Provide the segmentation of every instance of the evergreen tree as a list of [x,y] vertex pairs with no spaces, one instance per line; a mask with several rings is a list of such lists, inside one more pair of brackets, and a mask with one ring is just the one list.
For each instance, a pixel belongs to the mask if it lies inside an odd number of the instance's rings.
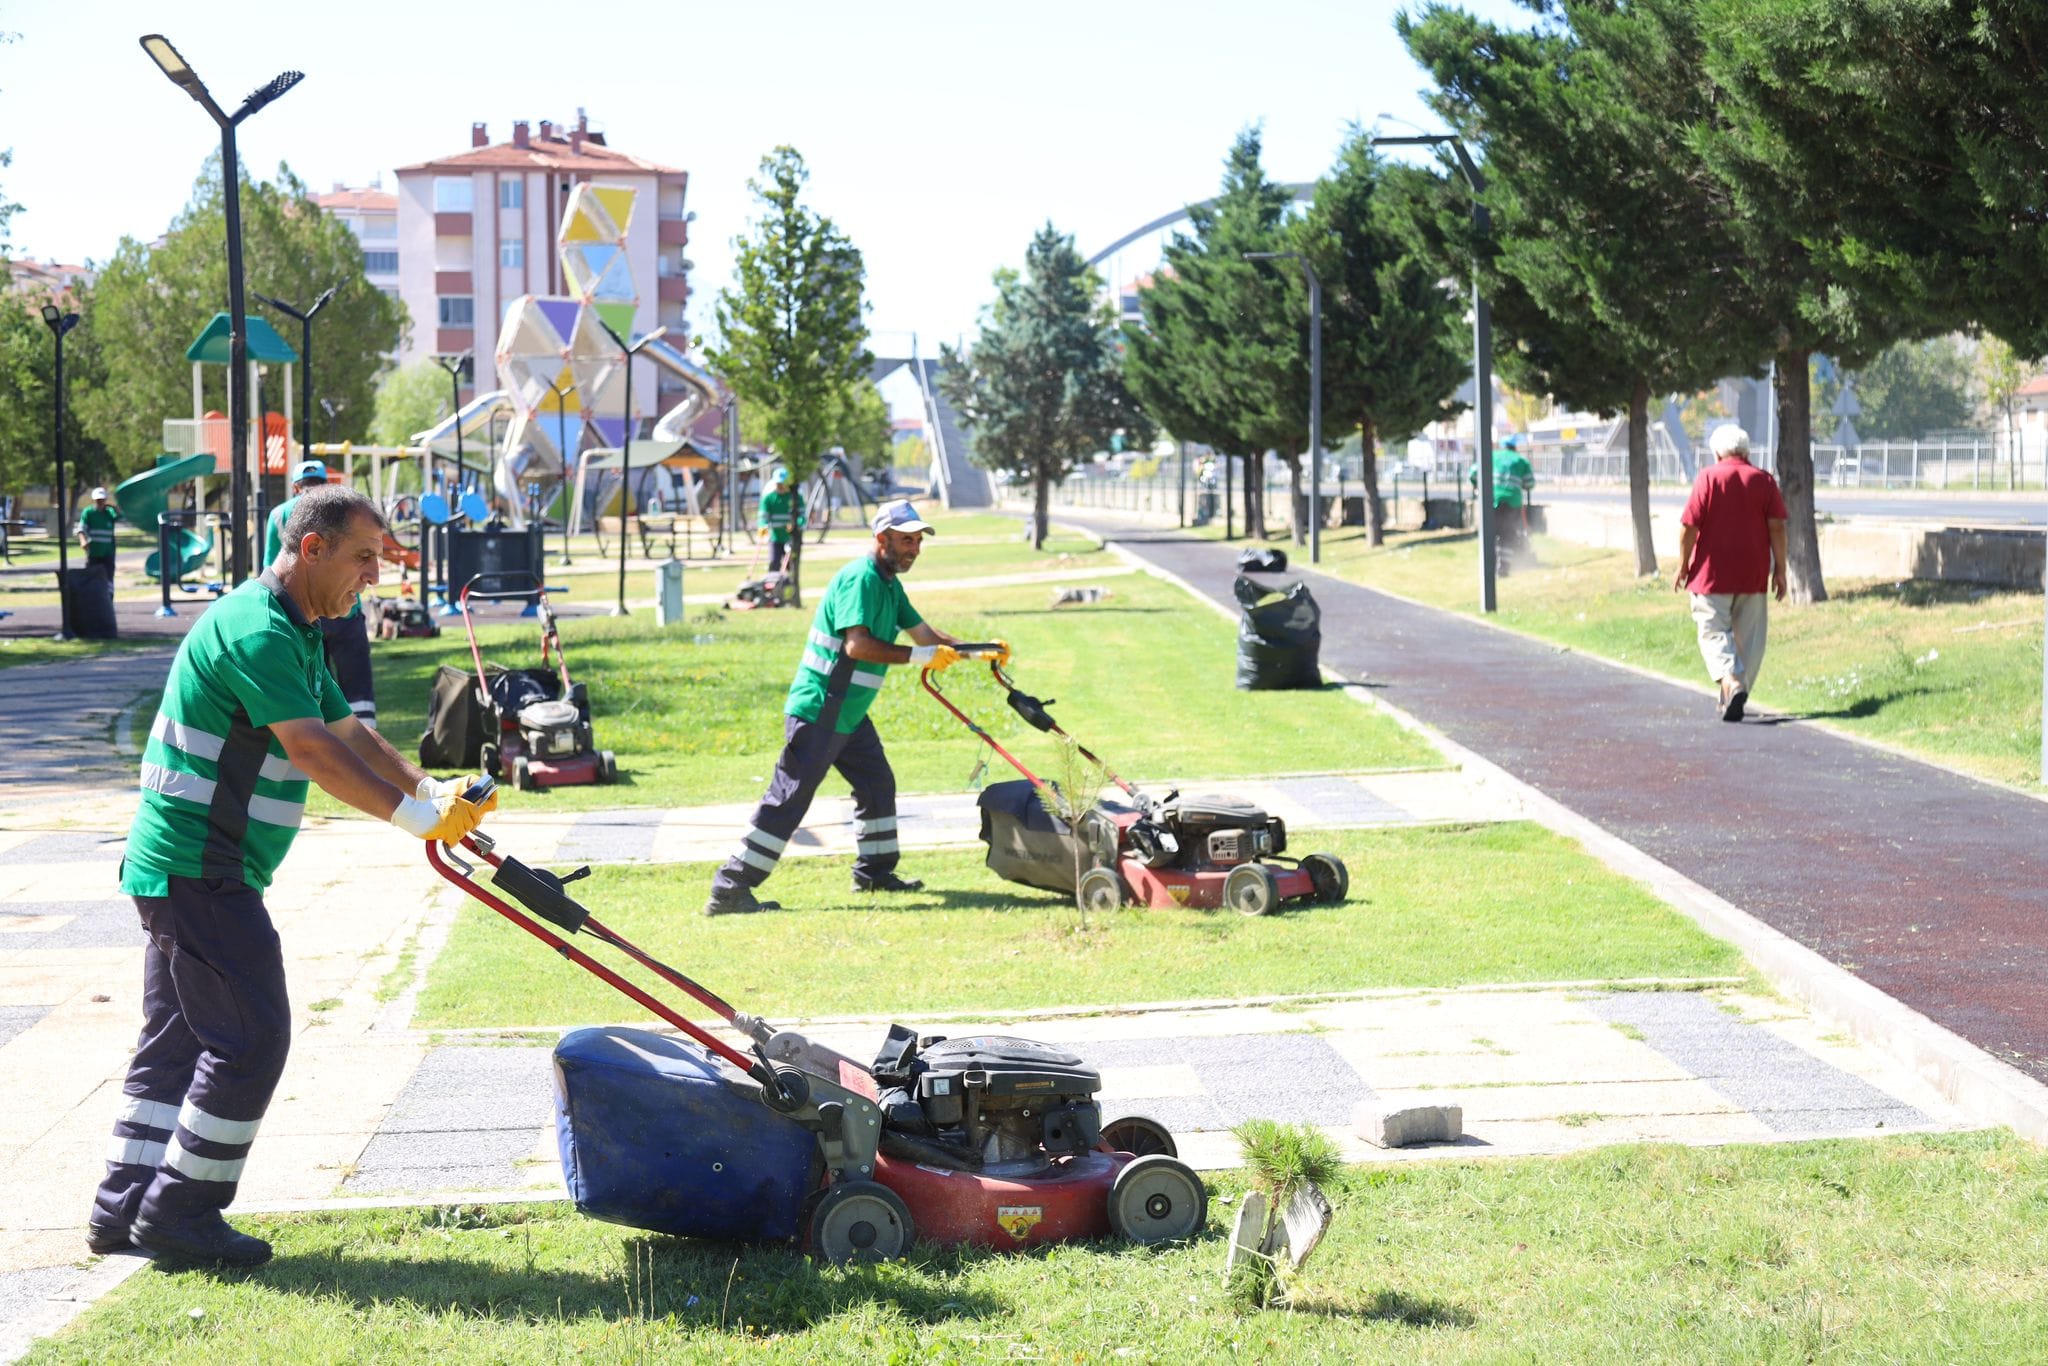
[[1023,272],[997,271],[997,300],[985,311],[976,342],[967,356],[943,347],[940,386],[970,431],[975,463],[1030,481],[1033,497],[1032,545],[1042,550],[1047,533],[1049,491],[1120,430],[1134,437],[1143,423],[1123,385],[1113,315],[1096,301],[1100,282],[1075,249],[1073,238],[1046,224],[1029,244]]
[[1331,173],[1318,185],[1313,204],[1297,230],[1297,243],[1323,281],[1323,412],[1338,419],[1338,430],[1354,425],[1361,437],[1369,544],[1381,545],[1385,519],[1375,460],[1378,437],[1408,437],[1449,412],[1449,400],[1469,368],[1469,341],[1461,323],[1462,304],[1442,287],[1442,273],[1410,248],[1402,233],[1398,199],[1391,204],[1379,191],[1389,169],[1372,150],[1368,136],[1354,127]]
[[1717,284],[1739,255],[1724,194],[1695,167],[1684,142],[1697,95],[1683,80],[1641,75],[1674,58],[1666,34],[1606,5],[1563,0],[1550,13],[1568,21],[1512,30],[1442,7],[1397,22],[1411,52],[1439,83],[1434,108],[1484,148],[1493,240],[1478,246],[1489,260],[1496,319],[1511,345],[1503,350],[1510,382],[1540,381],[1544,392],[1593,411],[1627,411],[1630,496],[1638,574],[1656,574],[1648,498],[1648,403],[1651,393],[1698,388],[1729,370],[1746,370],[1767,347],[1767,332],[1754,300]]
[[1871,440],[1914,439],[1931,432],[1961,427],[1967,423],[1973,410],[1971,360],[1954,337],[1943,336],[1915,342],[1900,342],[1889,348],[1853,377],[1861,412],[1854,422],[1860,434]]
[[1175,233],[1153,284],[1139,293],[1143,325],[1126,327],[1125,379],[1138,404],[1178,438],[1207,446],[1244,464],[1245,525],[1249,535],[1265,536],[1262,496],[1264,452],[1279,449],[1298,471],[1299,452],[1306,446],[1305,311],[1275,281],[1272,263],[1245,261],[1244,253],[1288,250],[1290,192],[1264,176],[1259,132],[1247,129],[1229,152],[1220,197],[1190,210],[1191,233]]
[[[833,222],[800,201],[808,171],[798,151],[782,145],[763,158],[758,176],[748,183],[759,208],[750,236],[734,239],[736,286],[720,291],[715,311],[720,339],[706,355],[746,404],[762,404],[770,411],[766,435],[800,486],[816,469],[873,361],[865,346],[864,264],[860,252]],[[801,537],[791,542],[788,572],[801,605]]]

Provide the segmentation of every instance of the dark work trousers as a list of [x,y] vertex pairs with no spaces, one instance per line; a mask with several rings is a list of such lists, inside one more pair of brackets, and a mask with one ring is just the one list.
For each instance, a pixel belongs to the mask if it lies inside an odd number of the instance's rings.
[[780,571],[787,555],[788,545],[786,541],[776,541],[771,538],[768,565],[768,573],[775,573]]
[[102,575],[109,586],[113,586],[115,573],[115,560],[111,557],[104,558],[88,558],[87,567],[97,571]]
[[786,715],[786,741],[767,789],[740,847],[713,879],[715,888],[758,887],[772,874],[791,836],[796,833],[827,770],[836,769],[850,784],[855,805],[856,875],[869,879],[893,871],[899,858],[894,776],[872,721],[865,717],[854,731],[839,735],[831,725]]
[[171,877],[168,898],[134,897],[149,941],[144,960],[144,1023],[125,1083],[108,1155],[107,1174],[95,1197],[94,1222],[126,1228],[140,1215],[161,1226],[174,1226],[225,1208],[234,1197],[250,1147],[284,1067],[290,1044],[290,1016],[279,940],[260,894],[234,879]]
[[323,618],[318,622],[324,638],[324,649],[329,668],[357,719],[374,730],[377,718],[366,615],[343,618]]

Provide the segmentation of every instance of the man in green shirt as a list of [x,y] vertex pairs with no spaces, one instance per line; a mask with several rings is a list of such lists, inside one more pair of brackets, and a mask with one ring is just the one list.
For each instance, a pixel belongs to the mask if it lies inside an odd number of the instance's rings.
[[[934,532],[907,499],[884,504],[874,517],[874,552],[848,563],[831,580],[818,607],[785,706],[785,747],[741,845],[717,873],[704,913],[713,915],[779,908],[778,903],[758,900],[753,892],[773,872],[828,770],[836,769],[850,784],[855,807],[856,860],[852,880],[857,892],[918,891],[923,883],[896,875],[899,854],[894,775],[868,711],[892,664],[943,669],[958,661],[957,638],[931,627],[912,607],[900,581],[920,556],[923,536]],[[913,648],[893,643],[903,631],[917,643]]]
[[779,467],[774,472],[771,489],[759,500],[758,527],[770,539],[769,573],[775,573],[781,569],[792,533],[800,535],[805,525],[805,510],[802,495],[794,490],[791,474],[787,467]]
[[[356,718],[373,730],[378,725],[367,623],[358,600],[344,616],[319,620],[328,666]],[[299,497],[309,490],[329,484],[328,471],[322,461],[308,459],[295,469],[292,498],[281,503],[270,513],[266,524],[264,564],[274,563],[282,548],[284,526]]]
[[377,581],[384,522],[366,497],[333,485],[301,496],[284,528],[284,549],[265,572],[212,605],[183,640],[170,671],[141,765],[141,798],[121,864],[121,890],[135,900],[144,929],[143,1028],[126,1077],[103,1180],[88,1225],[88,1247],[97,1254],[135,1248],[167,1259],[250,1266],[269,1258],[269,1244],[234,1230],[223,1218],[288,1054],[291,1024],[280,946],[262,897],[300,825],[310,783],[417,838],[452,842],[472,831],[496,799],[472,803],[461,795],[473,779],[434,780],[353,717],[325,665],[317,620],[345,613],[358,592]]
[[78,541],[85,548],[88,568],[99,571],[111,586],[114,578],[116,513],[108,506],[108,490],[103,487],[95,487],[90,493],[91,505],[81,510],[76,531]]

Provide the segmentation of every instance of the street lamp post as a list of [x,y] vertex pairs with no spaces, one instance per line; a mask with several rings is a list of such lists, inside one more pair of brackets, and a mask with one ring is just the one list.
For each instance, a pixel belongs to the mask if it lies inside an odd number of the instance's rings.
[[313,318],[334,296],[340,286],[332,286],[320,294],[311,306],[302,311],[273,297],[256,294],[258,300],[301,323],[300,373],[301,383],[301,425],[300,438],[303,457],[312,445],[313,390],[311,352],[311,326]]
[[[1488,614],[1496,610],[1496,551],[1497,527],[1493,509],[1493,496],[1490,307],[1481,287],[1479,262],[1475,255],[1473,274],[1475,425],[1478,471],[1475,499],[1478,513],[1481,568],[1481,609]],[[1451,134],[1424,134],[1412,136],[1374,136],[1369,140],[1373,147],[1392,145],[1450,146],[1472,196],[1472,216],[1476,241],[1483,241],[1490,234],[1490,215],[1484,200],[1486,180],[1460,140]]]
[[563,540],[560,564],[567,567],[572,563],[569,532],[571,503],[575,496],[571,489],[568,466],[571,455],[567,447],[566,422],[566,406],[568,394],[574,391],[574,386],[565,391],[552,378],[545,381],[556,396],[558,405],[558,449],[562,463],[563,511]]
[[231,538],[230,577],[237,586],[248,577],[251,555],[246,509],[250,491],[247,467],[247,433],[249,400],[247,368],[247,315],[243,276],[239,202],[239,168],[235,133],[240,124],[303,80],[303,73],[289,69],[249,94],[232,116],[221,109],[194,71],[164,36],[150,33],[138,41],[166,76],[204,108],[220,128],[230,320],[230,353],[229,362],[231,482],[230,533]]
[[433,361],[451,374],[451,411],[454,415],[454,431],[456,442],[457,477],[455,491],[458,501],[461,496],[466,473],[461,413],[460,390],[463,370],[471,361],[471,352],[466,351],[453,355],[434,355]]
[[63,339],[80,321],[80,314],[63,312],[52,302],[41,306],[41,316],[52,333],[55,347],[53,383],[53,425],[56,484],[56,497],[51,520],[51,530],[57,541],[59,564],[60,625],[58,640],[72,639],[70,594],[68,588],[68,548],[70,529],[66,516],[67,497],[64,437],[65,398],[63,362]]
[[1321,286],[1318,274],[1304,253],[1289,251],[1285,252],[1250,252],[1242,254],[1246,260],[1292,259],[1300,265],[1306,277],[1309,291],[1311,388],[1310,405],[1311,484],[1309,498],[1309,534],[1311,563],[1320,563],[1320,532],[1323,521],[1321,497],[1322,473],[1321,402],[1322,397],[1321,364],[1322,331],[1320,317]]
[[632,362],[641,349],[666,334],[667,326],[661,326],[630,344],[600,318],[600,325],[625,355],[625,414],[621,453],[621,516],[619,534],[620,545],[617,600],[613,616],[627,616],[625,596],[628,522],[630,514],[630,448],[635,424],[632,400]]

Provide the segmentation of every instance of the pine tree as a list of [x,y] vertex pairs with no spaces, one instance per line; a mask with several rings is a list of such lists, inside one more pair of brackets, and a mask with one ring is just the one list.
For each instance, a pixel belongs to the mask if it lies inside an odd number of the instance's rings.
[[1096,302],[1099,281],[1075,248],[1073,239],[1048,224],[1033,238],[1023,272],[997,271],[998,298],[985,313],[976,343],[965,357],[948,347],[942,351],[941,386],[970,429],[975,463],[1029,480],[1033,495],[1032,544],[1041,550],[1046,537],[1050,489],[1121,430],[1129,440],[1149,440],[1147,426],[1124,388],[1113,317]]

